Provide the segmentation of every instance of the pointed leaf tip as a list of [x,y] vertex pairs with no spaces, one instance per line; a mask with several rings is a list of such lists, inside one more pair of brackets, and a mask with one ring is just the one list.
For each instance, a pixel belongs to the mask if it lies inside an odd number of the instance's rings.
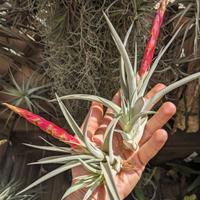
[[7,103],[3,103],[1,104],[5,106],[14,112],[18,114],[19,114],[20,110],[19,108],[10,104]]

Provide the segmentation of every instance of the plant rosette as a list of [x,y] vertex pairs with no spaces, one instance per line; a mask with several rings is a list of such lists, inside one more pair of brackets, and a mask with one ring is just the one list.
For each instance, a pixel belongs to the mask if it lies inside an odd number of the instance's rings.
[[[152,115],[156,112],[150,110],[156,102],[168,93],[177,88],[191,81],[200,77],[200,72],[193,74],[173,83],[162,90],[150,99],[145,101],[144,96],[148,86],[150,79],[159,63],[160,60],[178,34],[182,27],[181,25],[166,46],[162,48],[154,62],[152,64],[152,60],[156,46],[156,44],[166,8],[169,0],[160,0],[160,6],[157,11],[150,34],[150,37],[147,43],[144,55],[138,73],[137,70],[137,43],[135,43],[135,56],[134,65],[132,66],[131,62],[125,47],[128,41],[129,36],[131,32],[133,25],[131,25],[125,36],[124,42],[121,40],[114,27],[105,13],[103,13],[111,32],[111,35],[121,56],[120,69],[120,84],[121,106],[116,105],[116,104],[109,100],[98,96],[86,94],[77,94],[67,95],[59,98],[62,100],[66,100],[75,99],[92,101],[101,102],[104,106],[114,110],[115,116],[119,116],[119,122],[121,129],[117,131],[122,135],[124,144],[129,148],[135,150],[138,148],[138,144],[143,135],[144,129],[148,119],[148,115]],[[52,102],[57,100],[55,98]]]
[[43,150],[58,152],[62,154],[62,155],[43,158],[35,162],[29,164],[61,164],[62,166],[54,170],[40,178],[19,193],[20,194],[53,177],[65,171],[82,165],[88,172],[88,174],[83,176],[77,177],[74,184],[66,191],[62,198],[63,199],[67,197],[70,194],[82,188],[88,188],[86,193],[84,199],[88,199],[96,188],[100,185],[106,183],[105,185],[111,198],[120,199],[117,190],[114,179],[115,175],[120,172],[123,162],[120,156],[114,155],[113,150],[112,143],[113,135],[114,131],[119,119],[119,117],[114,118],[108,126],[105,132],[103,144],[100,148],[95,145],[89,138],[87,133],[88,125],[88,120],[91,114],[89,114],[85,122],[82,131],[79,127],[67,109],[58,96],[57,97],[58,103],[65,117],[71,128],[75,132],[76,138],[66,132],[65,130],[37,115],[30,112],[24,109],[5,103],[3,104],[19,115],[24,118],[31,123],[37,126],[42,130],[63,142],[71,146],[69,147],[59,147],[54,145],[43,139],[49,146],[41,146],[26,144],[27,146]]
[[[120,85],[121,107],[109,100],[95,95],[79,94],[69,95],[61,97],[56,96],[53,101],[58,101],[60,107],[66,120],[75,134],[74,138],[63,129],[39,116],[28,111],[8,104],[4,104],[10,109],[26,119],[54,137],[71,146],[69,147],[58,147],[46,141],[50,146],[25,145],[36,148],[63,153],[63,155],[48,157],[31,164],[43,164],[58,163],[63,165],[40,178],[19,193],[21,193],[60,173],[78,166],[82,166],[88,171],[87,175],[77,177],[75,182],[65,193],[62,198],[63,199],[73,192],[83,188],[87,188],[84,200],[88,199],[96,188],[101,184],[104,184],[110,199],[120,199],[116,186],[114,178],[122,169],[124,161],[122,157],[113,153],[113,135],[117,132],[121,134],[124,142],[124,148],[128,148],[135,152],[139,148],[138,144],[143,134],[145,126],[148,120],[148,116],[154,114],[154,111],[150,111],[151,107],[161,98],[166,94],[176,88],[191,81],[200,77],[200,72],[189,76],[170,85],[163,89],[150,99],[144,101],[144,96],[150,79],[160,60],[181,29],[180,27],[165,47],[160,52],[154,62],[151,64],[157,41],[159,32],[161,26],[168,1],[166,0],[161,0],[151,31],[151,35],[148,41],[142,63],[137,73],[137,44],[135,44],[135,55],[134,66],[132,66],[129,56],[125,48],[133,25],[131,25],[127,33],[123,43],[121,40],[109,19],[105,13],[103,13],[111,32],[112,37],[121,56],[120,69]],[[100,102],[105,106],[113,110],[114,114],[114,118],[107,127],[104,135],[103,144],[99,147],[89,139],[87,132],[88,126],[87,120],[81,130],[61,100],[78,99]],[[118,123],[122,129],[115,128]],[[89,112],[88,119],[91,114]]]

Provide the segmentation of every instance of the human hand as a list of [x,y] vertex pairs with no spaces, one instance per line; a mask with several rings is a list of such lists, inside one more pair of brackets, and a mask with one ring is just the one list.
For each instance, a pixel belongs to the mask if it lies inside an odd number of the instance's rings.
[[[174,115],[176,111],[176,107],[170,102],[165,102],[159,109],[153,117],[148,120],[143,136],[139,144],[139,149],[135,152],[131,150],[126,148],[123,144],[122,138],[120,134],[116,133],[113,139],[113,145],[114,153],[121,156],[124,161],[122,170],[115,178],[116,184],[120,198],[123,199],[130,193],[139,181],[147,163],[158,153],[165,143],[167,139],[167,132],[162,128],[170,118]],[[91,116],[88,120],[88,134],[91,140],[99,146],[101,146],[103,140],[103,136],[106,128],[112,119],[113,115],[112,110],[109,109],[108,108],[104,116],[103,105],[97,102],[93,102],[90,109]],[[107,200],[108,198],[106,191],[103,185],[98,187],[91,197],[92,200]],[[146,99],[150,98],[165,87],[163,84],[157,84],[154,88],[149,91],[145,97]],[[78,176],[87,174],[87,171],[82,167],[72,168],[72,174],[73,180]],[[75,200],[82,200],[87,189],[76,192],[70,196],[66,199]],[[116,104],[120,105],[120,96],[119,92],[114,96],[113,100]]]

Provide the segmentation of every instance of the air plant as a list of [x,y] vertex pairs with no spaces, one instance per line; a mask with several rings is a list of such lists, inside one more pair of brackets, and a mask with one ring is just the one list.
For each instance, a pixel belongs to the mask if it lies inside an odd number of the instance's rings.
[[109,19],[105,13],[104,14],[106,20],[110,29],[112,37],[119,51],[121,56],[120,71],[120,82],[121,106],[116,105],[116,104],[109,100],[98,96],[86,94],[74,94],[61,97],[61,100],[77,99],[101,102],[105,106],[111,108],[114,112],[116,116],[120,116],[119,121],[122,130],[120,132],[123,138],[124,144],[129,148],[134,150],[138,148],[138,144],[143,134],[144,130],[146,124],[148,119],[148,115],[155,113],[149,110],[158,100],[171,91],[191,81],[200,77],[200,72],[194,74],[184,78],[168,86],[164,89],[159,92],[149,100],[145,100],[144,96],[148,86],[149,81],[158,65],[160,60],[178,34],[182,27],[179,28],[171,39],[166,46],[162,48],[154,62],[151,64],[156,45],[156,42],[158,38],[160,28],[162,23],[168,0],[161,0],[159,9],[158,9],[151,31],[151,35],[147,43],[145,53],[143,58],[138,73],[137,70],[137,44],[135,44],[135,55],[134,66],[132,66],[131,62],[125,47],[127,43],[132,27],[131,25],[127,33],[123,43],[121,40]]
[[[137,43],[135,46],[135,62],[133,68],[125,48],[133,25],[130,26],[123,43],[106,14],[104,13],[105,18],[111,31],[112,36],[121,56],[120,72],[121,71],[120,77],[121,91],[120,89],[121,99],[121,107],[111,101],[104,98],[92,95],[81,94],[69,95],[60,98],[56,94],[56,99],[61,109],[66,120],[75,134],[75,138],[56,125],[48,121],[43,118],[28,111],[8,104],[3,104],[18,114],[54,137],[71,146],[69,147],[58,147],[46,141],[49,146],[41,146],[26,144],[31,147],[36,148],[63,153],[63,155],[47,157],[31,164],[43,164],[58,163],[63,165],[40,178],[19,193],[21,193],[60,173],[78,166],[82,166],[88,171],[87,175],[76,177],[75,183],[66,191],[62,198],[63,199],[72,193],[80,189],[84,188],[88,189],[85,195],[84,200],[88,199],[96,188],[103,183],[111,199],[119,200],[120,198],[115,184],[114,177],[122,170],[124,161],[120,156],[113,153],[112,140],[116,130],[116,125],[119,123],[121,130],[117,130],[122,136],[125,146],[133,150],[139,148],[138,144],[143,134],[144,128],[148,119],[148,115],[155,113],[149,110],[155,102],[169,92],[178,87],[200,77],[200,73],[194,74],[172,84],[164,89],[148,100],[143,99],[146,91],[149,81],[161,58],[179,32],[181,28],[177,31],[167,45],[160,52],[150,68],[150,66],[153,56],[159,31],[167,4],[168,0],[161,0],[160,6],[157,12],[155,20],[152,29],[151,36],[147,44],[147,48],[139,72],[137,72]],[[101,102],[105,106],[111,108],[114,112],[114,118],[107,127],[105,131],[103,143],[101,147],[94,144],[87,134],[88,126],[88,122],[91,112],[89,114],[82,130],[79,127],[62,101],[65,99],[80,99]]]
[[[101,149],[94,145],[90,140],[87,135],[88,120],[86,120],[85,127],[81,130],[67,109],[58,96],[57,95],[57,99],[64,116],[72,129],[76,135],[76,138],[69,134],[63,129],[39,116],[32,113],[24,109],[8,104],[4,103],[5,107],[6,106],[19,115],[49,134],[65,143],[70,145],[70,147],[59,147],[52,144],[43,139],[49,146],[41,146],[26,144],[27,146],[44,150],[52,151],[62,153],[62,155],[49,157],[40,159],[39,161],[31,164],[44,164],[57,163],[63,165],[58,168],[45,175],[37,180],[19,193],[20,194],[50,178],[55,176],[69,169],[82,165],[88,170],[89,174],[82,177],[77,177],[76,182],[73,186],[66,191],[62,198],[63,199],[73,192],[79,189],[84,188],[89,188],[85,195],[84,200],[88,199],[92,193],[98,186],[106,181],[106,186],[112,198],[116,199],[120,199],[116,188],[114,180],[114,176],[120,171],[122,162],[121,157],[114,155],[112,147],[112,141],[114,130],[119,119],[117,116],[109,125],[106,130],[104,139],[104,143]],[[89,114],[87,119],[91,116]]]
[[39,193],[35,191],[29,192],[29,194],[16,195],[19,190],[20,190],[21,186],[20,182],[19,182],[15,180],[11,180],[10,182],[6,184],[2,182],[0,184],[0,199],[2,200],[6,200],[4,199],[9,200],[37,200],[39,197]]
[[[4,95],[8,95],[9,99],[8,103],[10,103],[16,106],[23,106],[33,112],[37,112],[41,110],[46,113],[51,115],[52,114],[48,112],[48,110],[43,107],[38,101],[40,101],[44,102],[49,105],[54,109],[54,106],[49,103],[47,98],[44,97],[44,93],[48,91],[50,86],[49,84],[45,84],[40,86],[33,86],[32,82],[35,78],[35,73],[34,73],[30,76],[28,80],[24,81],[24,79],[21,85],[18,84],[13,75],[11,71],[10,72],[10,78],[11,82],[10,84],[4,83],[3,85],[3,89],[0,93]],[[11,118],[13,114],[13,112],[11,112],[7,120],[6,125]],[[0,114],[2,114],[8,109],[4,109]]]

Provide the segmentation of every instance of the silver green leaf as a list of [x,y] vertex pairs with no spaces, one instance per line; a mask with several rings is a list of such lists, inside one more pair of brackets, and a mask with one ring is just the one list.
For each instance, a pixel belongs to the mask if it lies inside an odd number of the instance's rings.
[[104,142],[103,147],[102,147],[104,152],[109,153],[109,160],[111,164],[114,162],[113,144],[113,134],[116,126],[118,122],[120,117],[119,117],[112,119],[112,120],[108,126],[107,126],[104,137]]
[[110,191],[107,185],[105,185],[106,190],[109,197],[109,200],[115,200],[113,197],[113,196]]
[[198,78],[200,78],[200,72],[193,74],[178,81],[168,86],[159,92],[146,102],[146,104],[143,109],[143,111],[148,111],[154,103],[168,93],[177,88],[185,84]]
[[95,168],[86,163],[85,161],[81,159],[81,156],[79,160],[80,161],[84,168],[88,171],[95,174],[101,174],[101,170],[98,170]]
[[[120,82],[121,88],[123,92],[123,93],[125,96],[127,100],[129,96],[128,91],[127,84],[128,86],[126,79],[126,72],[124,66],[124,61],[122,56],[121,56],[120,71]],[[124,46],[126,47],[128,39],[130,35],[131,31],[133,27],[133,25],[132,23],[128,30],[125,36],[124,42]]]
[[64,147],[59,147],[49,146],[45,146],[33,145],[25,143],[22,143],[25,145],[29,147],[30,147],[38,149],[50,151],[61,152],[67,153],[71,153],[74,151],[70,148]]
[[130,61],[129,57],[126,51],[125,47],[116,31],[106,14],[103,12],[105,18],[111,31],[112,36],[121,55],[125,64],[126,73],[127,77],[127,80],[129,91],[130,96],[132,96],[132,95],[136,89],[136,78],[135,78],[131,62]]
[[91,166],[96,169],[99,170],[102,168],[100,167],[99,163],[90,163],[90,167]]
[[104,155],[102,151],[93,144],[90,140],[87,135],[87,131],[84,136],[84,140],[87,150],[93,155],[97,158],[100,159],[104,159]]
[[[111,108],[114,112],[118,114],[120,111],[121,110],[120,107],[111,101],[101,97],[93,95],[85,94],[75,94],[71,95],[68,95],[60,97],[60,100],[66,100],[75,99],[82,100],[95,101],[101,103],[105,106]],[[50,102],[54,101],[56,100],[52,100]]]
[[[98,176],[96,174],[92,174],[90,175],[85,175],[79,176],[75,178],[74,179],[75,182],[79,181],[80,182],[82,180],[86,182],[89,182],[87,181],[93,179]],[[91,163],[90,162],[90,164],[91,164]]]
[[69,169],[74,168],[72,167],[76,167],[82,164],[77,160],[78,161],[70,162],[54,170],[43,176],[37,180],[21,191],[17,194],[17,195],[22,193],[32,188],[45,181],[63,172],[68,170]]
[[86,160],[95,159],[95,157],[90,155],[76,155],[72,156],[63,155],[59,156],[54,156],[48,157],[41,159],[36,162],[30,163],[31,165],[36,164],[45,164],[56,163],[54,164],[59,163],[66,163],[68,161],[72,161],[81,159]]
[[101,181],[101,176],[100,176],[95,180],[94,181],[91,186],[90,189],[89,187],[83,199],[84,200],[89,200],[90,197],[97,187],[101,184],[102,180]]
[[124,114],[122,115],[126,115],[128,111],[128,107],[127,102],[129,101],[127,101],[123,91],[121,91],[121,109],[123,110],[120,112]]
[[100,163],[101,165],[102,172],[104,176],[105,181],[105,185],[106,184],[108,189],[110,192],[110,193],[114,200],[120,200],[120,199],[117,189],[114,178],[112,170],[113,170],[109,163],[109,158],[107,158],[107,162],[105,163],[100,162],[102,163]]
[[62,197],[61,200],[64,200],[66,197],[75,192],[86,187],[87,184],[83,181],[80,181],[74,184],[68,189],[67,190]]
[[137,99],[133,107],[130,108],[130,118],[134,117],[136,115],[141,112],[141,111],[145,104],[145,99],[142,97],[141,97]]
[[160,52],[158,56],[152,65],[142,85],[141,90],[139,87],[139,96],[144,96],[144,94],[146,90],[149,83],[149,81],[153,73],[158,65],[160,60],[169,47],[176,37],[182,28],[184,26],[182,25],[176,32],[168,43]]
[[104,155],[102,151],[95,146],[95,144],[93,144],[90,140],[88,136],[88,121],[92,113],[92,111],[89,111],[89,112],[87,116],[83,127],[84,137],[84,141],[87,149],[91,154],[97,158],[103,159],[104,157]]
[[65,118],[74,132],[77,137],[84,143],[84,138],[81,130],[75,121],[66,107],[58,96],[59,95],[55,94],[56,96],[56,98],[62,111]]

